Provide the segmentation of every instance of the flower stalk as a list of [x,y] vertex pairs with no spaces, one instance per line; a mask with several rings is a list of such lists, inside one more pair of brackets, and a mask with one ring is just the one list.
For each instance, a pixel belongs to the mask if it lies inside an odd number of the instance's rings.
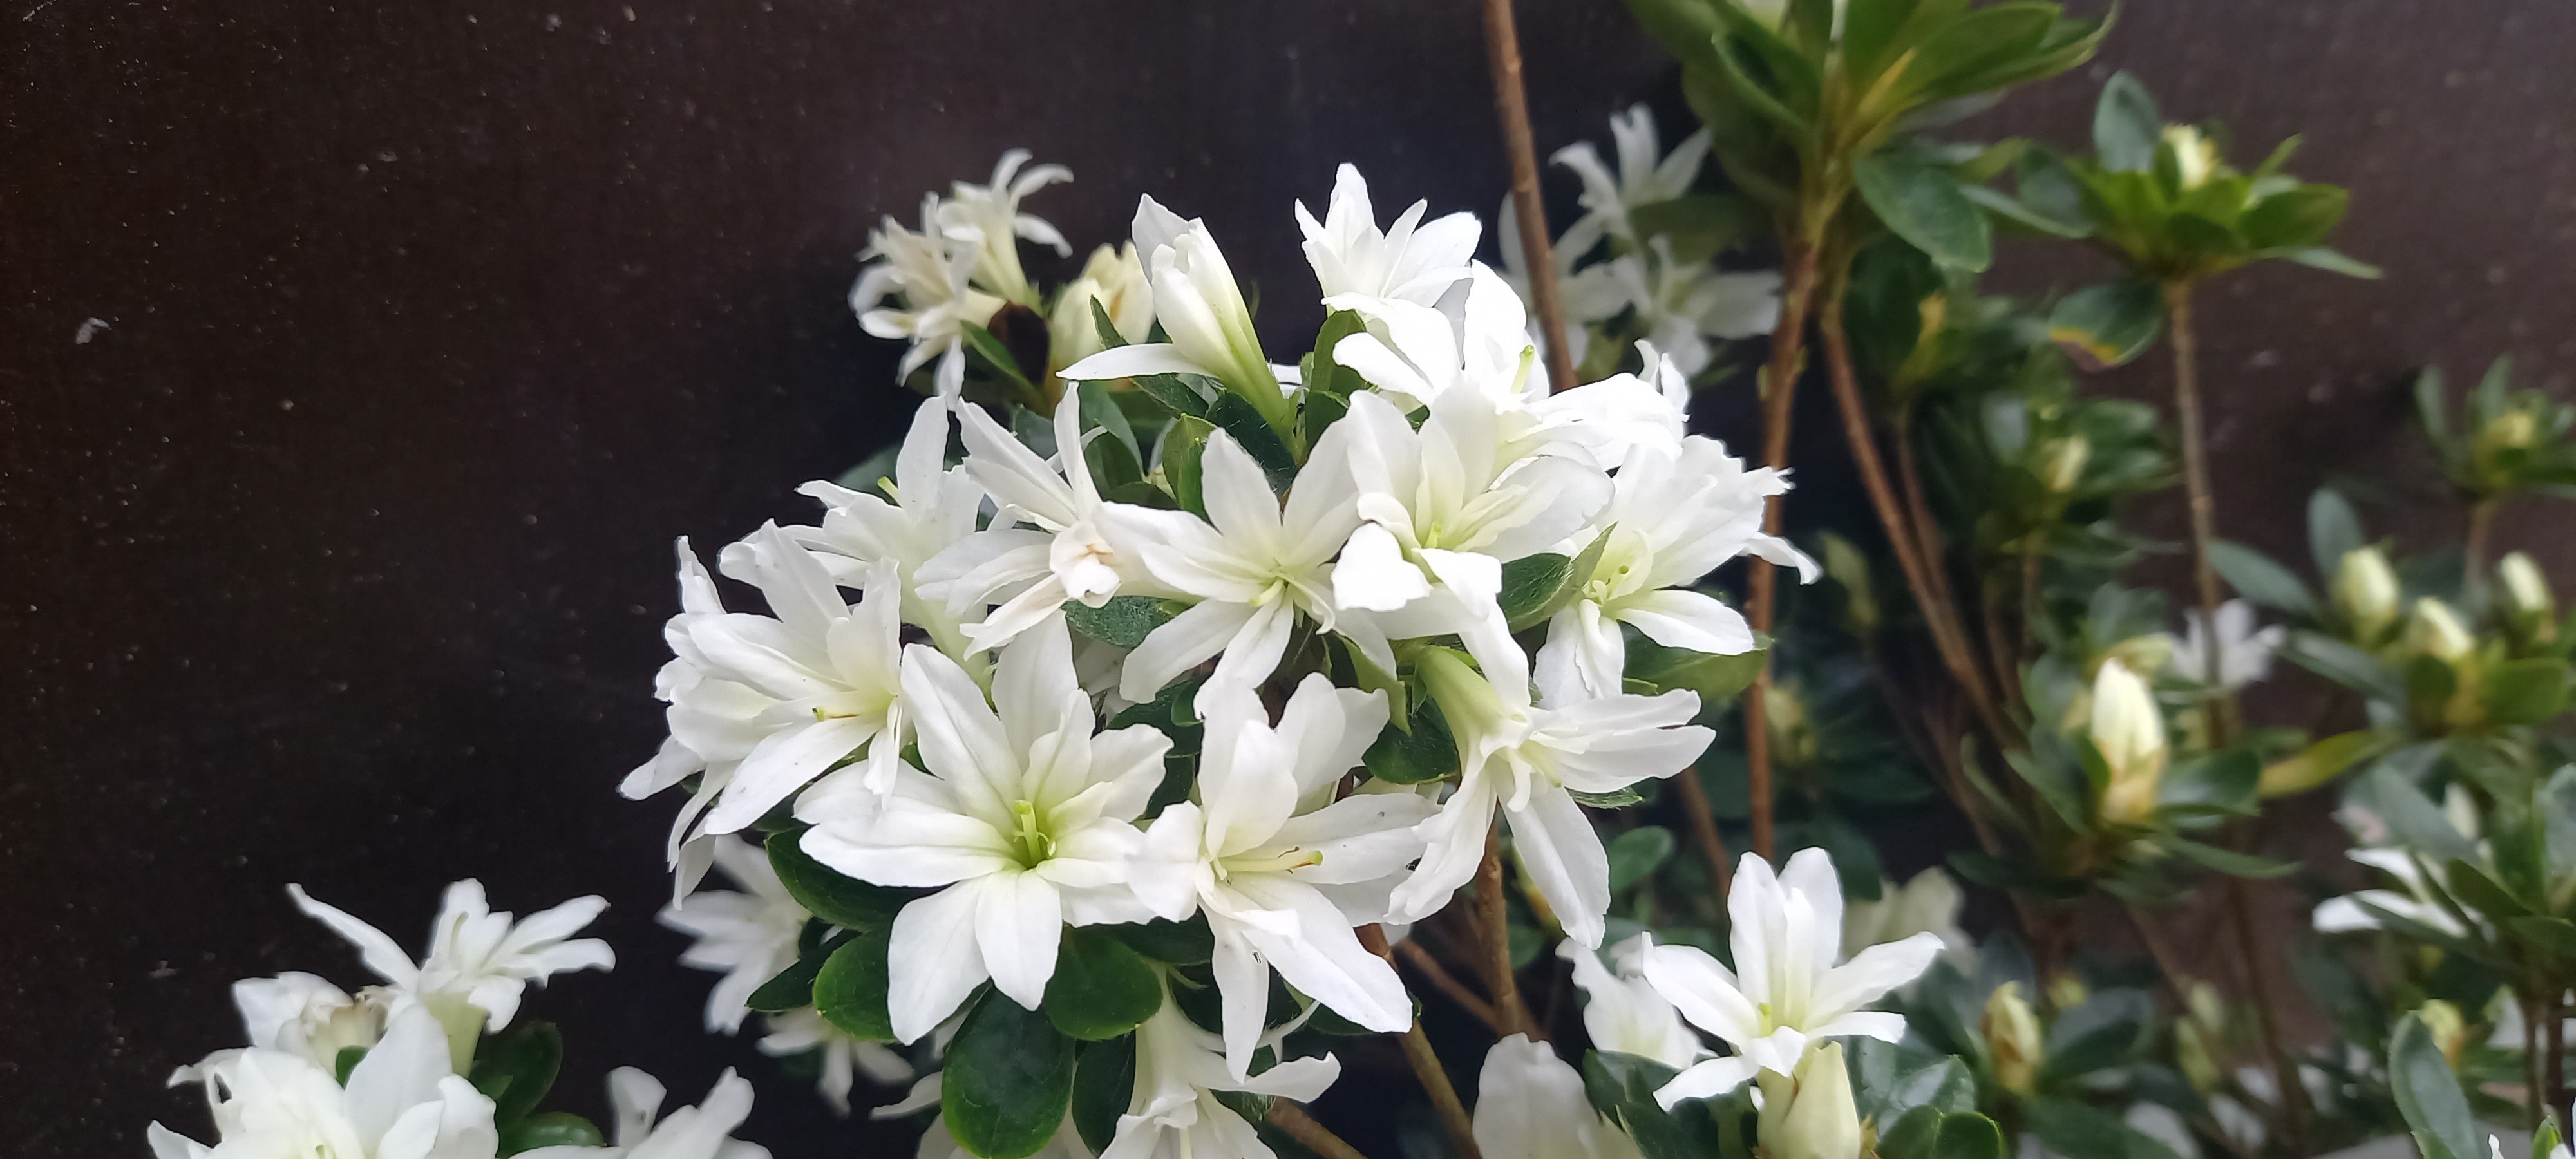
[[1512,197],[1520,241],[1529,268],[1531,295],[1539,318],[1551,390],[1564,391],[1577,386],[1573,361],[1565,339],[1564,312],[1549,240],[1523,79],[1523,64],[1510,0],[1484,0],[1482,14],[1497,111],[1512,172]]

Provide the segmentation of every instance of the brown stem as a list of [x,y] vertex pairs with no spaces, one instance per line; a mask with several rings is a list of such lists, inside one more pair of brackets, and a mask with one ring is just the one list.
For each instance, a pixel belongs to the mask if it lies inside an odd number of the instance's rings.
[[2190,976],[2179,966],[2179,960],[2166,939],[2143,908],[2135,903],[2127,903],[2124,908],[2134,928],[2162,976],[2166,988],[2175,1001],[2177,1009],[2188,1010],[2187,980]]
[[1571,353],[1565,340],[1564,315],[1557,285],[1524,86],[1522,59],[1510,0],[1484,0],[1483,21],[1497,108],[1512,173],[1512,198],[1533,297],[1541,326],[1551,390],[1564,391],[1576,385]]
[[[1472,1123],[1417,1017],[1401,1037],[1403,1052],[1452,1139],[1458,1159],[1482,1159],[1473,1136]],[[1377,924],[1357,927],[1356,934],[1365,947],[1392,966],[1394,959],[1382,930]]]
[[1509,932],[1501,858],[1500,823],[1498,819],[1488,830],[1485,854],[1477,875],[1477,912],[1486,950],[1484,971],[1496,1018],[1495,1026],[1500,1036],[1526,1032],[1540,1039],[1518,992],[1516,974],[1510,959]]
[[[1956,598],[1948,573],[1943,537],[1926,501],[1916,466],[1911,434],[1910,409],[1898,412],[1893,433],[1897,450],[1898,480],[1903,489],[1904,509],[1916,535],[1916,550],[1925,565],[1932,596],[1942,607],[1954,609],[1962,606]],[[2008,668],[2012,660],[1999,656],[1993,659],[1997,665]],[[2009,679],[2004,693],[2009,697]],[[1839,319],[1835,330],[1840,333]]]
[[1268,1118],[1270,1123],[1324,1159],[1367,1159],[1361,1152],[1307,1114],[1296,1104],[1286,1099],[1274,1097],[1270,1100]]
[[2284,1136],[2292,1155],[2312,1154],[2307,1144],[2309,1105],[2296,1062],[2280,1033],[2277,999],[2261,955],[2249,893],[2244,878],[2228,876],[2225,902],[2241,956],[2248,992],[2255,1008],[2255,1022],[2279,1087]]
[[2019,652],[2005,633],[2000,584],[1990,576],[1980,583],[1983,590],[1980,617],[1982,621],[1988,659],[2000,687],[2008,691],[2015,685],[2012,675],[2017,665]]
[[1728,851],[1718,828],[1711,803],[1694,765],[1671,780],[1679,788],[1691,834],[1699,855],[1706,865],[1717,896],[1722,899],[1730,891],[1732,871]]
[[1452,974],[1426,949],[1415,939],[1393,945],[1394,952],[1455,1003],[1485,1024],[1499,1037],[1506,1033],[1499,1017],[1492,1006]]
[[2471,507],[2464,545],[2464,565],[2466,586],[2473,591],[2480,585],[2483,568],[2483,561],[2496,512],[2497,501],[2494,497],[2477,500]]
[[2224,597],[2211,554],[2216,537],[2214,492],[2210,483],[2196,367],[2197,339],[2188,281],[2167,281],[2162,286],[2173,351],[2175,404],[2183,447],[2187,500],[2194,561],[2194,579],[2207,642],[2205,680],[2212,693],[2207,716],[2211,749],[2225,748],[2234,738],[2235,706],[2221,684],[2223,642],[2217,632],[2216,615]]
[[[1764,377],[1763,467],[1786,468],[1794,392],[1801,368],[1805,326],[1821,268],[1821,246],[1794,239],[1784,242],[1785,279],[1780,315],[1772,335],[1770,361]],[[1770,662],[1766,655],[1763,667],[1742,696],[1753,851],[1768,862],[1774,854],[1773,791],[1766,709]],[[1754,632],[1768,633],[1774,621],[1774,575],[1770,563],[1758,557],[1749,559],[1747,617]],[[1767,505],[1762,529],[1768,534],[1780,533],[1782,501],[1775,495]]]

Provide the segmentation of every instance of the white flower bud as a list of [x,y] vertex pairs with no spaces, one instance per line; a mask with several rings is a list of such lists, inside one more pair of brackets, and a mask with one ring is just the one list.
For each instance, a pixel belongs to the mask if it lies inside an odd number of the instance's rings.
[[2109,770],[2100,808],[2103,819],[2124,824],[2143,824],[2153,816],[2168,754],[2165,723],[2147,683],[2115,658],[2103,662],[2092,687],[2088,732]]
[[2375,642],[2396,619],[2401,589],[2384,553],[2373,545],[2346,552],[2339,562],[2330,593],[2337,612],[2351,625],[2357,642],[2367,645]]
[[1080,276],[1061,290],[1049,321],[1051,369],[1060,370],[1104,349],[1093,308],[1095,301],[1127,344],[1142,343],[1149,335],[1153,318],[1152,291],[1132,243],[1123,247],[1098,246],[1089,258]]
[[1758,1076],[1764,1100],[1758,1123],[1759,1140],[1772,1159],[1858,1159],[1862,1150],[1862,1130],[1840,1042],[1809,1045],[1790,1076],[1765,1070]]
[[2414,655],[2431,657],[2450,664],[2470,657],[2475,648],[2475,641],[2452,610],[2437,598],[2425,597],[2417,599],[2405,629],[2404,642],[2407,650]]
[[2203,135],[2195,125],[2167,125],[2163,131],[2163,141],[2174,153],[2181,189],[2195,190],[2206,183],[2219,166],[2215,143]]
[[2028,1094],[2033,1088],[2044,1048],[2042,1032],[2035,1013],[2015,980],[1998,985],[1988,998],[1979,1031],[1985,1039],[1998,1083],[2017,1093]]
[[2050,441],[2041,448],[2037,473],[2042,484],[2052,492],[2062,495],[2072,492],[2080,481],[2089,459],[2089,440],[2080,434]]
[[2533,618],[2545,622],[2555,616],[2554,597],[2546,578],[2528,555],[2514,551],[2499,561],[2497,568],[2505,609],[2515,619]]

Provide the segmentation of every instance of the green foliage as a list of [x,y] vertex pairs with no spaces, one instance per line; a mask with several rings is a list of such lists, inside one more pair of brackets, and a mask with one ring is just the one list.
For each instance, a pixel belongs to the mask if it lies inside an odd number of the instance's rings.
[[1093,1041],[1119,1037],[1136,1028],[1162,1006],[1162,980],[1146,958],[1103,927],[1067,927],[1058,951],[1056,970],[1048,984],[1042,1006],[1055,1027],[1071,1038]]
[[2420,1017],[2410,1015],[2398,1024],[2387,1049],[2390,1081],[2398,1105],[2424,1159],[2476,1159],[2485,1153],[2482,1134],[2472,1119],[2465,1094],[2447,1059]]
[[2539,391],[2511,389],[2511,360],[2500,357],[2462,401],[2456,415],[2448,403],[2439,367],[2424,369],[2414,388],[2419,421],[2446,475],[2465,497],[2480,503],[2523,492],[2562,498],[2576,495],[2576,405],[2557,402]]
[[819,863],[801,848],[802,827],[772,833],[765,841],[765,849],[772,867],[791,896],[814,916],[834,926],[852,930],[882,930],[890,927],[895,915],[918,893],[892,889],[853,879]]
[[811,982],[811,999],[818,1012],[838,1030],[866,1042],[892,1042],[896,1040],[887,1009],[890,937],[887,931],[863,931],[836,944]]
[[962,1146],[981,1159],[1024,1159],[1042,1148],[1064,1120],[1074,1087],[1076,1055],[1074,1040],[1057,1030],[1047,1015],[1026,1009],[989,987],[972,1005],[949,1046],[942,1075],[941,1111],[948,1128]]

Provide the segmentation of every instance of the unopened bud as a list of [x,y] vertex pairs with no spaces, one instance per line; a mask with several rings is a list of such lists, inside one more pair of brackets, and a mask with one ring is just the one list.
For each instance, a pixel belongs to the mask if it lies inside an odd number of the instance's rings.
[[2354,641],[2368,647],[2378,642],[2397,617],[2401,589],[2385,554],[2374,545],[2348,551],[2339,561],[2331,592],[2335,609],[2352,628]]
[[2205,1033],[2196,1023],[2187,1020],[2178,1022],[2174,1025],[2176,1060],[2185,1077],[2196,1090],[2206,1093],[2219,1089],[2222,1077],[2205,1037]]
[[2082,1004],[2089,996],[2089,990],[2080,978],[2072,974],[2061,973],[2051,980],[2048,987],[2049,1000],[2053,1008],[2061,1012]]
[[2168,754],[2164,718],[2146,682],[2117,660],[2105,660],[2093,684],[2088,731],[2109,773],[2099,809],[2105,821],[2141,826],[2153,818]]
[[1862,1129],[1840,1042],[1828,1042],[1808,1047],[1789,1076],[1763,1070],[1758,1078],[1764,1100],[1757,1124],[1760,1143],[1773,1159],[1860,1159],[1862,1144]]
[[2439,599],[2424,596],[2416,601],[2404,632],[2404,646],[2412,654],[2455,663],[2468,657],[2475,650],[2475,641],[2452,610]]
[[2171,663],[2175,647],[2175,640],[2170,633],[2156,632],[2129,637],[2114,644],[2107,650],[2107,656],[2135,673],[2151,673],[2161,671]]
[[2456,1069],[2459,1064],[2468,1039],[2465,1019],[2457,1006],[2446,1000],[2435,999],[2426,1002],[2416,1013],[2430,1033],[2431,1040],[2439,1047],[2448,1063]]
[[1784,764],[1795,767],[1812,764],[1818,754],[1818,743],[1801,696],[1793,685],[1782,684],[1771,687],[1763,698],[1765,718],[1769,728],[1773,750]]
[[2043,1038],[2036,1014],[2022,994],[2018,981],[2005,981],[1989,995],[1979,1029],[1986,1042],[1997,1081],[2013,1092],[2026,1094],[2032,1091],[2043,1052]]
[[2195,190],[2205,184],[2217,169],[2218,161],[2215,143],[2202,134],[2195,125],[2167,125],[2162,132],[2163,143],[2172,153],[2180,186],[2184,190]]
[[2503,610],[2519,637],[2546,644],[2556,638],[2554,596],[2545,577],[2528,555],[2514,551],[2498,562],[2497,575],[2501,590]]
[[1854,634],[1865,638],[1874,634],[1881,622],[1881,610],[1875,598],[1868,561],[1856,546],[1842,536],[1827,532],[1821,535],[1825,572],[1845,593],[1849,625]]
[[2090,447],[2088,438],[2079,434],[2052,440],[2042,445],[2037,473],[2042,484],[2052,493],[2064,495],[2072,492],[2080,481],[2089,459]]

